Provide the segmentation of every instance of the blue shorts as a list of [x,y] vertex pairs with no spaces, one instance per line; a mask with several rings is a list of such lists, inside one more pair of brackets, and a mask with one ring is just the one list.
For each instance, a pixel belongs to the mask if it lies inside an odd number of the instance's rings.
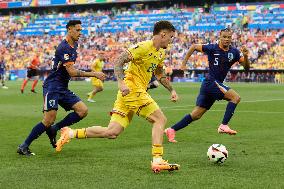
[[196,101],[196,106],[202,107],[207,109],[208,110],[209,110],[216,100],[220,100],[224,99],[224,95],[230,88],[222,83],[217,81],[205,79],[202,83],[199,94]]
[[156,79],[157,81],[157,79],[154,74],[153,74],[149,83],[151,83],[155,81]]
[[59,105],[67,111],[71,110],[73,105],[82,100],[70,90],[59,91],[61,92],[48,91],[46,88],[43,88],[43,92],[44,102],[43,111],[58,110],[58,105]]

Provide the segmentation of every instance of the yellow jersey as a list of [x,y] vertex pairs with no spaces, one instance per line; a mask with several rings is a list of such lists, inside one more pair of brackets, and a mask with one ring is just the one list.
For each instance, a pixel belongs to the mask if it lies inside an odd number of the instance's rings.
[[104,62],[103,61],[99,59],[95,59],[91,66],[91,70],[95,72],[101,72],[104,66]]
[[132,59],[128,67],[125,72],[125,78],[124,80],[127,86],[132,90],[138,92],[147,90],[147,86],[151,78],[153,73],[158,66],[163,67],[165,56],[165,49],[161,48],[157,50],[153,45],[153,41],[152,40],[149,40],[138,43],[134,47],[128,48],[128,50],[132,57]]

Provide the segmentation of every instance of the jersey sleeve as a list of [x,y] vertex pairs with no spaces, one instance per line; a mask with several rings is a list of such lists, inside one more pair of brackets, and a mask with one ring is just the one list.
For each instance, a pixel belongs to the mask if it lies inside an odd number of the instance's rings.
[[74,59],[70,50],[66,48],[62,48],[57,51],[57,55],[62,64],[65,65],[70,62],[73,62],[74,64],[75,60],[76,59]]
[[141,59],[147,52],[148,49],[147,49],[146,45],[142,43],[138,43],[138,44],[134,46],[127,49],[130,54],[131,54],[132,58],[132,60],[135,60],[133,61]]
[[211,44],[205,44],[207,45],[202,45],[202,51],[207,54],[211,53],[209,52],[212,51],[213,47],[213,45]]

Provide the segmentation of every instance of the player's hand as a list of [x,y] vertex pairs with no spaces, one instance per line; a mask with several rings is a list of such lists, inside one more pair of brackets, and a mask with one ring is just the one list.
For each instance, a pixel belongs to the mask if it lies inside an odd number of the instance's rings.
[[105,74],[102,72],[94,72],[94,76],[99,79],[103,81],[105,78]]
[[244,46],[241,47],[241,52],[242,52],[244,56],[248,56],[249,52],[247,48]]
[[171,93],[171,100],[172,102],[176,102],[179,98],[175,90],[174,89]]
[[122,96],[125,96],[130,93],[130,89],[128,87],[124,82],[125,81],[119,81],[118,83],[118,87],[122,94]]

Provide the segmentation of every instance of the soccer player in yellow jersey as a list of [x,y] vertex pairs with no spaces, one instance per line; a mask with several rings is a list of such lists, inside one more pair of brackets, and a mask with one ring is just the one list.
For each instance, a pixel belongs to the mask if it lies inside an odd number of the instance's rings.
[[[134,114],[143,117],[153,125],[152,132],[152,152],[153,158],[151,163],[151,167],[154,172],[159,172],[162,170],[179,170],[179,164],[170,164],[162,158],[163,152],[163,133],[167,120],[167,119],[157,104],[146,91],[148,83],[154,72],[160,83],[171,93],[171,101],[176,102],[178,99],[178,95],[169,82],[163,72],[163,64],[165,56],[165,50],[172,41],[175,34],[175,28],[169,21],[160,21],[154,24],[153,36],[152,40],[141,42],[134,46],[124,51],[115,62],[114,71],[118,81],[118,86],[119,90],[117,96],[111,115],[111,119],[108,127],[95,126],[86,128],[73,130],[67,127],[62,130],[60,139],[57,142],[57,151],[61,151],[64,144],[70,141],[71,138],[104,138],[115,139],[125,130],[131,121]],[[123,67],[126,63],[130,63],[127,69],[124,74]]]
[[[100,79],[94,78],[92,76],[91,81],[94,88],[92,89],[94,90],[88,93],[88,97],[87,101],[90,102],[96,102],[93,99],[93,98],[96,94],[97,93],[103,91],[103,83]],[[103,59],[101,55],[99,55],[98,58],[95,59],[91,66],[91,71],[98,72],[102,72],[103,66],[104,68],[104,63]]]

